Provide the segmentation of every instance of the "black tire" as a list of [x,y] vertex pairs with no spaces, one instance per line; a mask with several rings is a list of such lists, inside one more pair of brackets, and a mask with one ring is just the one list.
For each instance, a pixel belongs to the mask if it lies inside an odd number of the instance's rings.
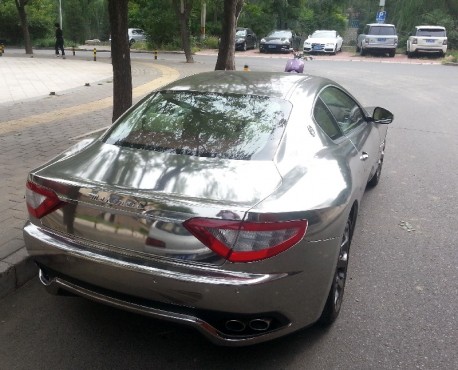
[[378,185],[379,181],[380,181],[383,164],[384,154],[384,150],[385,146],[384,144],[381,155],[379,159],[378,164],[376,171],[369,181],[368,181],[367,185],[372,188]]
[[395,57],[396,51],[394,50],[392,51],[390,51],[389,54],[390,57]]
[[415,55],[415,53],[413,52],[408,51],[407,54],[408,58],[413,58]]
[[365,56],[366,55],[366,51],[362,46],[360,49],[360,54],[361,56]]
[[348,261],[355,217],[351,214],[346,223],[340,246],[339,255],[330,291],[324,308],[318,322],[320,325],[327,326],[332,324],[337,318],[340,312],[343,299],[344,291],[347,275]]

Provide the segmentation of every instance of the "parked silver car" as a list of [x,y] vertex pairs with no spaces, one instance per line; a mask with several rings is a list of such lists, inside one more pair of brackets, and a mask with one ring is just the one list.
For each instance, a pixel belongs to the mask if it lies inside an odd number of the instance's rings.
[[356,51],[360,53],[362,56],[368,53],[388,53],[390,57],[394,57],[396,53],[396,49],[398,44],[398,38],[396,28],[393,24],[383,24],[376,23],[372,24],[367,24],[364,28],[361,34],[358,35],[357,42]]
[[184,78],[153,92],[133,107],[100,136],[86,139],[30,173],[27,180],[26,201],[30,217],[23,229],[26,246],[40,268],[40,279],[50,292],[68,291],[119,308],[193,326],[217,344],[248,345],[276,338],[315,323],[330,324],[336,319],[341,307],[346,279],[350,245],[362,197],[367,184],[375,186],[380,179],[388,124],[394,118],[390,112],[379,107],[366,110],[341,86],[326,78],[280,72],[213,71]]
[[129,28],[128,31],[128,35],[129,45],[133,45],[136,42],[143,42],[147,41],[147,36],[145,32],[141,29],[137,28]]

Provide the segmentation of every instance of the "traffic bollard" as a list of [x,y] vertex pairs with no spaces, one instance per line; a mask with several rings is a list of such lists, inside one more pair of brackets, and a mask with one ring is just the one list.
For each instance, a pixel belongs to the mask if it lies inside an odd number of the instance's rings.
[[93,60],[96,61],[96,48],[94,48],[93,51]]
[[154,59],[157,60],[157,53],[158,53],[156,49],[154,52]]
[[75,47],[73,46],[72,48],[73,56],[75,56]]
[[243,71],[249,71],[249,66],[248,65],[244,65]]
[[0,57],[3,55],[4,51],[4,45],[2,44],[0,44]]

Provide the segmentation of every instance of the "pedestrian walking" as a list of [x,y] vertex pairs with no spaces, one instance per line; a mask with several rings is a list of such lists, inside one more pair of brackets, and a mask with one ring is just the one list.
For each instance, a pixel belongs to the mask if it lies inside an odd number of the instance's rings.
[[59,51],[60,50],[62,54],[63,59],[65,59],[64,42],[63,36],[63,32],[61,28],[59,23],[55,23],[56,30],[55,33],[56,40],[55,43],[55,49],[56,57],[58,57],[60,56]]

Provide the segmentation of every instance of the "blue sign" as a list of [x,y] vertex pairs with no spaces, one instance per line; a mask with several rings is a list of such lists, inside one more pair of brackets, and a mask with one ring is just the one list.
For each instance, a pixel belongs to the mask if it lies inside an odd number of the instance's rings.
[[376,22],[379,23],[384,23],[386,19],[386,11],[378,11],[376,15]]

